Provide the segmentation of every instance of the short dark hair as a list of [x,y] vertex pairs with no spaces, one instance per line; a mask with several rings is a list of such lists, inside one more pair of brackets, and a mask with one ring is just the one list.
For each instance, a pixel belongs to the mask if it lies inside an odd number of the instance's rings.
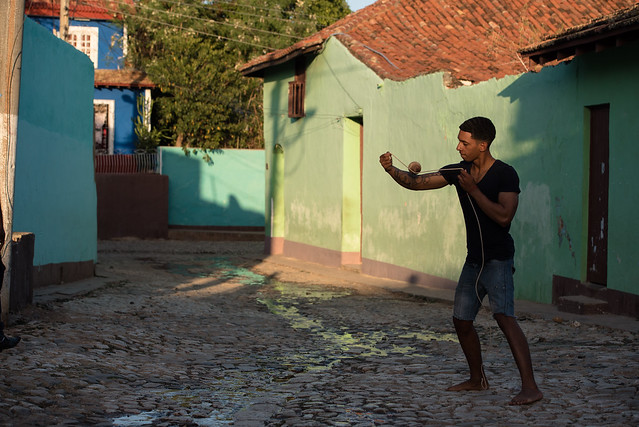
[[487,142],[490,146],[496,135],[496,131],[495,127],[490,119],[483,117],[473,117],[463,122],[459,127],[460,131],[469,132],[474,139]]

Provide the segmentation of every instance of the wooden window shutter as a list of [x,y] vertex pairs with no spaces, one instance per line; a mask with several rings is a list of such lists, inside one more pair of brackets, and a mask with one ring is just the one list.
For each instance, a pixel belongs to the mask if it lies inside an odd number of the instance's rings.
[[296,59],[295,68],[295,80],[290,82],[289,81],[288,104],[288,116],[292,118],[300,118],[305,116],[304,104],[305,96],[305,59],[302,57]]

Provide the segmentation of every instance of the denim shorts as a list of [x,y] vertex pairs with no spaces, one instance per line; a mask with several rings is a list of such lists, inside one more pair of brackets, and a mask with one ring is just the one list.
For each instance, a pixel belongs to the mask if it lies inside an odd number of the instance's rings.
[[474,321],[481,306],[481,302],[487,294],[493,314],[504,314],[514,318],[514,304],[513,259],[507,260],[490,260],[486,262],[483,268],[478,264],[466,262],[463,268],[455,291],[454,308],[453,316],[460,320]]

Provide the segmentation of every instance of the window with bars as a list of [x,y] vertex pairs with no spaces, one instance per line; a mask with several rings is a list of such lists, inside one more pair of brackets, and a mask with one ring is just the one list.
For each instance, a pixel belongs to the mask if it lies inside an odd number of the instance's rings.
[[305,111],[304,107],[305,99],[305,59],[302,57],[296,59],[295,68],[295,80],[290,82],[289,81],[288,96],[288,116],[291,118],[300,118],[305,116]]
[[288,116],[292,118],[300,118],[305,116],[304,107],[304,102],[305,82],[293,81],[289,83]]
[[67,42],[90,57],[95,69],[98,65],[98,43],[99,29],[96,27],[70,26],[67,38]]

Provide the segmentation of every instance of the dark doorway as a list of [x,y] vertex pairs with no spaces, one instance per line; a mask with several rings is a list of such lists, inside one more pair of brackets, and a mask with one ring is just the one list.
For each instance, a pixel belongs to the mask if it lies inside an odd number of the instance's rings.
[[590,145],[589,178],[588,227],[587,282],[607,286],[608,212],[609,166],[609,104],[589,107],[590,115]]

